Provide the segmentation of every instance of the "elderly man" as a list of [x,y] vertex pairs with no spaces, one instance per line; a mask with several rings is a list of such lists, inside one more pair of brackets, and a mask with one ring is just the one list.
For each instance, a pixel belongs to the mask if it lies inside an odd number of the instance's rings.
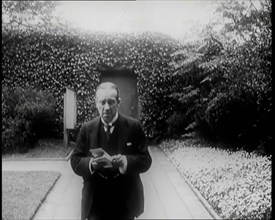
[[147,148],[145,135],[141,124],[138,120],[123,115],[117,111],[120,103],[119,91],[116,85],[109,82],[98,85],[96,92],[96,106],[100,116],[84,124],[81,128],[77,138],[76,145],[71,157],[71,165],[74,172],[83,177],[83,185],[81,207],[81,219],[95,220],[100,219],[116,219],[120,220],[127,219],[133,219],[141,214],[144,208],[144,199],[143,186],[139,174],[146,171],[150,168],[152,160]]

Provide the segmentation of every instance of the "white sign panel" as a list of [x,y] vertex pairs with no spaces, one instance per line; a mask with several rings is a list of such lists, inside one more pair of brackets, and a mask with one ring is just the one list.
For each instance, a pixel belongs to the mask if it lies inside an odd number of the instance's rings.
[[76,98],[76,94],[73,90],[66,88],[66,92],[64,95],[64,118],[65,128],[68,129],[74,129],[76,124],[77,112]]

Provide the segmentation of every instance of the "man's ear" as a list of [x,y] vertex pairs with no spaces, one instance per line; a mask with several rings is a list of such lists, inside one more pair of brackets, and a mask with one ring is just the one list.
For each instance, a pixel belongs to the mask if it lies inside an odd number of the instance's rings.
[[120,96],[117,101],[118,101],[118,104],[120,104],[121,100]]

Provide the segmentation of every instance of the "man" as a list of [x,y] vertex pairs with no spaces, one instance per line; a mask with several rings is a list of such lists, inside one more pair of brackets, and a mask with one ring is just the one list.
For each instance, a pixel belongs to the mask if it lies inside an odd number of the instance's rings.
[[[74,172],[83,177],[83,185],[81,207],[81,219],[95,220],[100,219],[116,219],[120,220],[127,219],[133,219],[141,214],[144,208],[144,196],[142,183],[139,174],[146,171],[150,168],[152,160],[147,148],[145,135],[141,124],[138,120],[125,116],[118,112],[119,103],[120,103],[119,91],[116,85],[109,82],[98,85],[96,92],[96,106],[100,116],[84,124],[81,128],[77,138],[76,145],[71,157],[71,165]],[[101,148],[107,153],[97,157],[92,155],[90,151],[97,148]],[[111,166],[105,166],[110,162]]]

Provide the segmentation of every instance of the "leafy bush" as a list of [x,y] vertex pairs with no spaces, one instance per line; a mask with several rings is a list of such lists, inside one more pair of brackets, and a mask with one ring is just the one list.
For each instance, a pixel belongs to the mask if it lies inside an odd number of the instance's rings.
[[2,148],[3,152],[8,151],[6,150],[14,148],[14,141],[16,129],[16,123],[14,119],[15,119],[16,115],[15,108],[19,101],[19,97],[21,93],[22,92],[20,88],[16,87],[12,89],[8,87],[3,87],[2,90]]
[[[220,13],[222,18],[226,18],[228,23],[222,23],[223,28],[222,32],[217,32],[213,31],[214,27],[207,27],[205,37],[201,43],[196,42],[172,54],[173,59],[172,64],[174,75],[180,79],[183,86],[172,92],[170,96],[174,98],[179,104],[174,109],[175,112],[181,111],[185,116],[187,121],[195,121],[197,130],[214,140],[220,141],[223,140],[236,143],[249,150],[259,149],[260,151],[271,152],[271,111],[272,96],[271,75],[272,71],[271,64],[272,57],[271,48],[271,5],[270,1],[264,1],[260,3],[261,8],[257,9],[253,6],[253,2],[250,2],[250,7],[246,8],[243,3],[233,2],[220,2],[221,6],[217,12]],[[182,112],[182,108],[186,108],[190,111]]]
[[[215,57],[207,61],[202,60],[197,64],[186,72],[186,65],[191,65],[186,63],[179,69],[175,73],[180,75],[184,85],[179,92],[174,92],[170,95],[178,104],[174,109],[175,112],[180,111],[185,119],[182,123],[183,127],[188,122],[196,122],[198,131],[204,134],[211,139],[222,140],[243,145],[247,150],[255,150],[257,147],[264,148],[266,152],[271,152],[271,135],[270,131],[271,107],[272,100],[271,91],[270,74],[269,69],[264,66],[258,67],[251,67],[247,70],[247,59],[255,59],[252,55],[245,58],[239,54],[248,48],[242,47],[232,60],[232,54],[221,54],[218,59]],[[194,75],[198,66],[200,69],[200,77],[194,77],[190,79],[190,75]],[[211,66],[218,60],[219,65]],[[260,59],[252,62],[260,62]],[[173,127],[179,127],[175,123]],[[181,132],[186,131],[182,128]],[[260,72],[265,69],[264,73]]]
[[175,112],[167,119],[168,131],[167,131],[169,136],[174,137],[175,137],[183,133],[184,133],[185,127],[189,124],[186,124],[186,118],[184,114],[180,112]]
[[205,116],[207,117],[209,125],[217,137],[228,140],[237,140],[239,139],[248,141],[249,135],[251,135],[255,126],[256,121],[257,117],[257,108],[255,100],[251,96],[246,90],[244,91],[233,90],[233,92],[226,93],[221,93],[217,95],[215,99],[211,100],[208,105],[208,108],[206,109]]
[[2,100],[2,112],[3,116],[2,131],[2,151],[21,151],[27,150],[28,147],[32,147],[38,139],[44,137],[53,136],[54,132],[55,108],[55,103],[52,95],[36,89],[32,88],[27,88],[17,87],[13,88],[7,87],[3,87]]

